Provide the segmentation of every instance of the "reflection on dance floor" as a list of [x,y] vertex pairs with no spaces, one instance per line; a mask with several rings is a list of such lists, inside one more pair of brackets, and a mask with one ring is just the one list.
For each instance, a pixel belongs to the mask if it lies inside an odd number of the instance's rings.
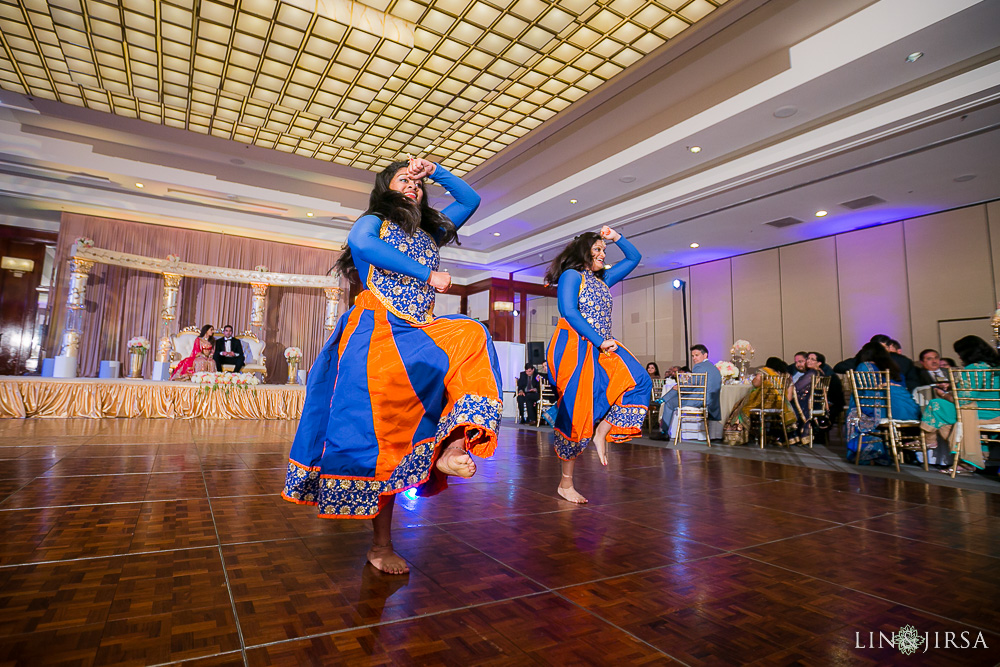
[[613,447],[607,470],[587,451],[578,462],[575,484],[591,503],[574,506],[553,494],[561,473],[545,432],[504,427],[496,458],[480,462],[478,475],[431,499],[406,494],[397,501],[394,547],[411,564],[408,576],[384,576],[365,563],[370,521],[325,521],[279,498],[294,422],[37,419],[0,421],[0,661],[4,664],[156,664],[203,658],[196,665],[409,664],[615,664],[777,664],[886,663],[905,659],[891,646],[870,648],[869,633],[892,633],[909,624],[922,633],[981,633],[988,648],[929,648],[924,661],[994,664],[1000,661],[1000,495],[925,484],[632,444]]

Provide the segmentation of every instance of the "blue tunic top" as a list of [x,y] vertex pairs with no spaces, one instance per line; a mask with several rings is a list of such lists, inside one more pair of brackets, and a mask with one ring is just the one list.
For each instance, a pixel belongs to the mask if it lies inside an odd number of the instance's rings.
[[622,236],[615,244],[625,253],[625,259],[605,271],[603,280],[599,278],[590,270],[581,271],[567,270],[561,274],[558,283],[558,305],[560,313],[575,331],[598,347],[605,341],[612,338],[611,329],[612,300],[610,287],[625,278],[638,264],[641,259],[641,253]]
[[[436,291],[428,284],[431,272],[438,269],[440,262],[438,241],[420,228],[410,237],[394,222],[382,219],[372,214],[363,215],[354,225],[348,237],[348,242],[356,266],[366,288],[372,290],[391,312],[410,321],[422,322],[431,320]],[[481,198],[469,185],[440,165],[436,165],[432,178],[456,199],[441,212],[459,229],[478,208]]]

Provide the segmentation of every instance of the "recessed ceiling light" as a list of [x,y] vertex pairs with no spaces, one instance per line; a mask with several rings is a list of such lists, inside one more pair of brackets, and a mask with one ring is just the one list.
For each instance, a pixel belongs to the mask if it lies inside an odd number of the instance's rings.
[[575,204],[579,201],[576,199],[570,199],[568,203]]
[[777,118],[787,118],[792,116],[796,114],[798,110],[795,106],[781,106],[773,112],[773,116]]
[[954,178],[953,181],[960,183],[970,181],[976,178],[976,174],[965,174]]
[[306,213],[307,217],[312,217],[314,216],[313,212],[308,212]]
[[825,210],[817,210],[815,214],[816,217],[824,217],[828,215],[828,212]]
[[912,63],[921,58],[924,54],[918,51],[919,52],[914,52],[910,54],[905,58],[905,62]]
[[502,235],[498,232],[494,232],[493,235],[493,236],[498,237]]
[[696,242],[694,242],[690,244],[691,249],[692,248],[696,248],[700,247],[700,244]]
[[688,148],[689,152],[693,153],[697,153],[701,151],[702,150],[700,146],[689,146]]
[[135,182],[135,187],[139,188],[143,188],[145,184],[138,182],[136,184]]
[[631,183],[635,181],[637,177],[629,175],[624,175],[619,178],[620,182],[627,183]]

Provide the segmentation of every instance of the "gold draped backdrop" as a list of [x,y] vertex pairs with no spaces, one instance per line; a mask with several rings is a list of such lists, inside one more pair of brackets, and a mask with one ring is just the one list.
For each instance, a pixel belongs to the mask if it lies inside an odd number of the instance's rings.
[[[80,237],[91,238],[97,247],[164,259],[169,254],[178,255],[182,261],[231,268],[251,269],[260,264],[275,272],[326,275],[340,254],[335,251],[196,230],[65,213],[62,218],[56,256],[58,271],[54,292],[48,301],[53,307],[46,344],[47,356],[54,357],[58,352],[58,341],[65,319],[69,277],[66,265],[72,244]],[[97,263],[88,280],[78,372],[81,377],[97,376],[101,360],[127,360],[126,342],[132,336],[143,335],[155,342],[160,334],[160,303],[162,283],[161,275]],[[268,382],[283,383],[287,378],[287,366],[282,353],[287,346],[299,346],[304,352],[304,369],[316,358],[329,333],[324,329],[326,301],[322,289],[271,287],[262,338],[266,343]],[[239,332],[250,328],[251,285],[185,277],[181,282],[177,326],[212,324],[220,327],[231,323]],[[152,370],[152,355],[147,355],[144,371],[147,378]],[[339,313],[347,309],[347,289],[343,293]]]
[[293,385],[264,385],[253,388],[239,388],[207,390],[187,382],[139,382],[130,380],[60,379],[30,377],[23,378],[7,377],[0,379],[0,418],[48,417],[53,418],[115,418],[130,417],[191,419],[195,418],[218,419],[264,419],[287,420],[300,418],[305,395],[305,387]]

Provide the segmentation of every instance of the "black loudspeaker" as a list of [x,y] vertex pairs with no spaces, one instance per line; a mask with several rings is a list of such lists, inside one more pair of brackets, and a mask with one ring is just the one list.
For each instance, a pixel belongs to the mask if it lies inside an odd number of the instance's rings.
[[545,362],[545,345],[541,342],[528,342],[526,350],[527,356],[527,362],[532,364],[538,366]]

